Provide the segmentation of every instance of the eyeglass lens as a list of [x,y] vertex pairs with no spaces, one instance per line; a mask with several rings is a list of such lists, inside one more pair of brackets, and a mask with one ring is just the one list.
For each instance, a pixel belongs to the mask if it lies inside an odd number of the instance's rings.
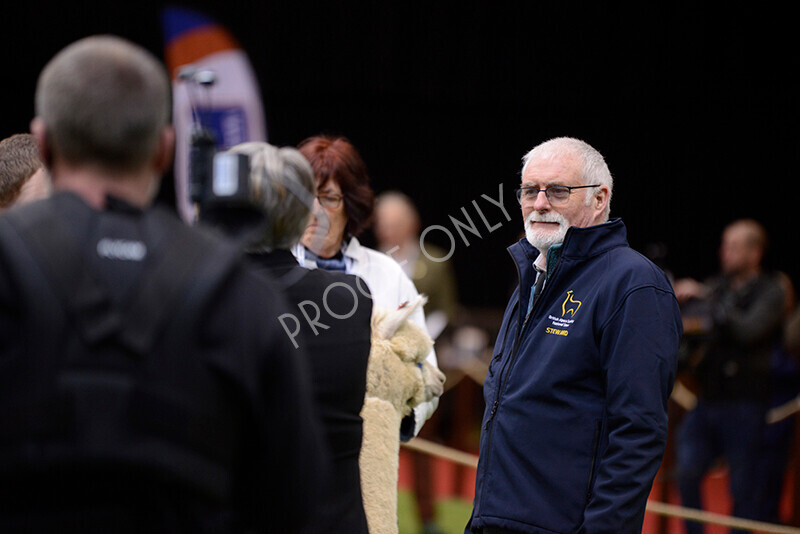
[[322,195],[318,195],[317,197],[319,201],[322,206],[328,209],[334,209],[338,208],[341,202],[342,197],[334,196]]
[[570,189],[565,186],[551,186],[545,189],[540,189],[533,187],[526,187],[522,188],[517,191],[517,197],[520,202],[524,200],[530,202],[535,201],[541,191],[545,192],[547,198],[550,203],[561,203],[569,199],[570,193]]

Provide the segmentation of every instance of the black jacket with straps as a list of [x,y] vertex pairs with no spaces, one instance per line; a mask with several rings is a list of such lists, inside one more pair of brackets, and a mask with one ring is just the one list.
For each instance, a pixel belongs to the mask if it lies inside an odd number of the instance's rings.
[[312,517],[312,499],[322,471],[321,436],[311,398],[304,358],[299,359],[276,322],[261,318],[282,314],[287,306],[270,282],[246,267],[234,245],[186,225],[162,207],[142,211],[110,198],[107,210],[94,210],[73,194],[60,193],[49,199],[12,210],[0,218],[0,489],[0,530],[17,529],[67,532],[71,530],[229,532],[250,528],[300,532]]

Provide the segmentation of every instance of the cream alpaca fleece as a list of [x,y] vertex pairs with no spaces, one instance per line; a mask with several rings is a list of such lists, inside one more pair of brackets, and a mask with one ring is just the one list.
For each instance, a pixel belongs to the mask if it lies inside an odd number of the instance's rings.
[[403,309],[392,311],[377,309],[372,314],[372,344],[368,363],[366,396],[361,415],[364,421],[362,447],[359,459],[363,500],[370,534],[396,534],[398,530],[397,519],[397,493],[399,458],[399,432],[401,421],[418,404],[442,393],[444,376],[438,369],[424,360],[434,344],[426,332],[413,322],[408,321],[408,315],[427,301],[423,295]]

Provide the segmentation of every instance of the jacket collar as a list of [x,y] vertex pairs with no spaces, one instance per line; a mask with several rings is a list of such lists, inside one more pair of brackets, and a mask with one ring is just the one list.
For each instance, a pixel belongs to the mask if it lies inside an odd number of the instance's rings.
[[358,261],[362,260],[366,253],[363,246],[360,243],[356,237],[351,237],[349,240],[344,242],[342,248],[342,252],[345,257],[350,258],[354,261]]
[[[627,246],[626,233],[625,227],[621,219],[617,218],[606,223],[584,228],[570,227],[567,232],[562,246],[557,248],[553,247],[548,251],[547,274],[548,280],[561,260],[577,260],[588,258],[619,246]],[[532,285],[535,279],[533,263],[540,253],[523,237],[520,241],[507,248],[518,268],[519,284],[517,291],[517,311],[520,324],[524,321],[527,307],[520,303],[527,303],[530,298]]]
[[[548,252],[548,276],[553,270],[557,262],[564,258],[575,259],[588,258],[617,247],[628,245],[625,226],[620,218],[616,218],[606,223],[583,228],[569,227],[563,245],[560,249],[560,258],[552,257]],[[526,280],[533,270],[532,263],[540,253],[523,237],[520,241],[507,248],[519,268],[521,281]],[[555,263],[551,264],[551,259],[556,259]]]

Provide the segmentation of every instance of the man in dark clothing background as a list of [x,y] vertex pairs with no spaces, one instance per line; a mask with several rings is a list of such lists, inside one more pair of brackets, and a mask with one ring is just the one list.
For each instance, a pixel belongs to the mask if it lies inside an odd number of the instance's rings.
[[58,53],[43,70],[36,89],[36,115],[30,127],[54,181],[54,196],[13,210],[0,217],[0,504],[0,531],[51,532],[91,531],[114,532],[304,532],[314,516],[316,490],[327,467],[317,415],[313,406],[304,357],[296,352],[274,318],[287,311],[286,303],[270,281],[246,267],[234,245],[204,231],[187,227],[173,213],[151,206],[161,175],[171,162],[175,134],[169,124],[170,83],[165,69],[146,50],[114,36],[97,36],[79,40]]
[[[749,519],[767,519],[759,517],[760,488],[759,461],[765,429],[765,417],[770,397],[770,375],[771,355],[780,342],[784,305],[784,294],[778,276],[763,269],[762,263],[767,243],[767,233],[761,224],[751,218],[733,221],[724,229],[719,255],[721,274],[703,283],[688,278],[675,281],[676,296],[682,305],[705,309],[701,340],[687,363],[698,388],[696,406],[684,416],[676,436],[676,454],[682,503],[687,507],[701,508],[700,487],[703,477],[717,459],[724,456],[728,464],[734,516]],[[686,522],[688,534],[699,534],[704,530],[700,523]]]

